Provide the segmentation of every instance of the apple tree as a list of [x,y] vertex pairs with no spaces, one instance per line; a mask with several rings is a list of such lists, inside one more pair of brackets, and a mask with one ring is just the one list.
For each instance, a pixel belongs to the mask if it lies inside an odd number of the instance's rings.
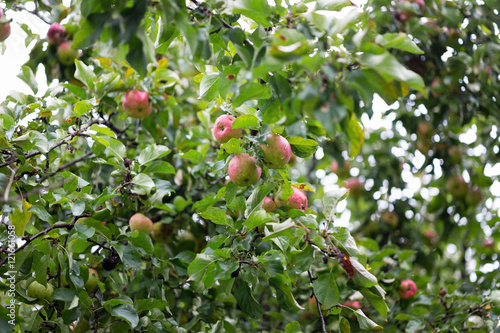
[[[498,288],[499,198],[499,34],[498,1],[344,1],[190,0],[76,1],[6,1],[0,14],[0,40],[8,40],[12,24],[9,15],[15,10],[47,24],[46,35],[24,24],[31,56],[19,74],[32,93],[13,92],[0,104],[1,288],[0,332],[353,332],[379,330],[390,332],[499,332],[500,294]],[[40,79],[47,80],[48,90],[39,90]],[[43,68],[45,77],[33,74]]]

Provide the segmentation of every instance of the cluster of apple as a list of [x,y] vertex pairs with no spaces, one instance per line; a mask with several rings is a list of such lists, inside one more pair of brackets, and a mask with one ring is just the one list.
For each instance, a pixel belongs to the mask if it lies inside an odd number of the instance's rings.
[[78,50],[72,48],[71,44],[66,40],[66,30],[64,26],[57,22],[54,22],[49,28],[46,38],[49,44],[57,48],[57,57],[60,63],[67,66],[74,64],[74,60],[78,58],[79,54]]
[[11,32],[10,21],[8,21],[4,15],[3,9],[1,7],[0,10],[0,42],[2,42],[8,38],[10,36]]
[[[263,170],[258,165],[257,159],[247,153],[243,153],[234,156],[230,161],[228,167],[228,174],[231,181],[236,185],[245,187],[255,184],[260,178]],[[258,144],[264,156],[264,161],[269,168],[274,169],[278,169],[283,167],[288,164],[292,156],[291,147],[287,139],[278,134],[268,134],[266,137],[266,144]],[[232,124],[236,118],[228,114],[217,117],[212,130],[215,138],[219,143],[225,143],[234,138],[240,138],[242,134],[242,128],[232,128]],[[306,210],[308,203],[306,195],[299,188],[293,187],[293,194],[287,199],[281,202],[276,195],[274,202],[270,197],[265,197],[263,207],[267,212],[273,211],[279,207],[284,206],[288,206],[294,209]]]

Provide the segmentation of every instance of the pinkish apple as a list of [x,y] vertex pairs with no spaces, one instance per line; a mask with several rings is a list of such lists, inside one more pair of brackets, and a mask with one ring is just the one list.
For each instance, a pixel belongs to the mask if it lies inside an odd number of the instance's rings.
[[245,153],[234,156],[229,163],[228,170],[229,177],[231,181],[235,184],[239,186],[248,186],[253,184],[257,182],[260,178],[262,172],[261,168],[257,166],[255,158],[246,153]]
[[262,149],[264,155],[264,159],[270,168],[274,169],[278,169],[286,165],[289,161],[291,157],[291,147],[287,139],[277,134],[268,134],[266,137],[266,144],[260,144],[260,148]]
[[125,114],[130,117],[135,118],[141,119],[145,118],[151,114],[152,110],[152,106],[148,98],[148,93],[143,91],[137,90],[131,90],[126,93],[123,98],[122,103],[122,107]]
[[409,299],[413,297],[416,293],[417,291],[417,287],[413,280],[407,279],[408,280],[403,280],[400,285],[398,291],[399,294],[402,299]]
[[277,207],[275,203],[271,198],[266,196],[264,199],[264,201],[262,207],[266,212],[271,212],[277,209]]
[[301,190],[294,186],[292,186],[293,192],[293,193],[288,199],[284,201],[280,201],[276,195],[275,200],[277,207],[285,206],[288,206],[294,209],[298,209],[303,211],[305,212],[308,206],[308,202],[307,197]]
[[66,34],[66,30],[64,26],[57,22],[55,22],[50,26],[46,37],[49,44],[53,45],[57,45],[61,44],[64,40]]
[[212,131],[215,138],[219,143],[224,143],[228,142],[232,138],[237,138],[241,137],[242,133],[242,128],[234,129],[232,128],[232,124],[235,119],[232,115],[222,115],[217,118],[214,124]]
[[154,226],[152,220],[147,217],[144,215],[140,213],[136,213],[130,218],[129,223],[129,224],[131,231],[133,231],[137,230],[144,233],[149,234],[153,231]]
[[362,193],[364,189],[364,184],[359,179],[355,178],[350,178],[345,181],[345,187],[350,191],[349,195],[354,198],[358,198]]
[[0,42],[4,41],[5,40],[10,36],[11,32],[11,27],[9,22],[4,18],[2,20],[3,14],[3,10],[4,9],[0,8]]
[[79,55],[79,54],[78,50],[73,49],[69,43],[67,42],[63,42],[58,46],[57,53],[57,57],[60,63],[67,66],[74,64],[75,59],[77,59]]
[[348,300],[343,304],[346,306],[352,307],[356,309],[361,309],[361,305],[359,301],[352,301],[352,302]]

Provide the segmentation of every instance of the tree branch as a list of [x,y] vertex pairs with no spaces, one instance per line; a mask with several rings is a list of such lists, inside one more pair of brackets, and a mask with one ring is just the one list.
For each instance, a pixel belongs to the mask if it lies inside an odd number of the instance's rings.
[[[318,299],[315,295],[314,293],[314,289],[313,288],[311,297],[315,297],[318,313],[321,321],[321,325],[322,333],[327,333],[326,328],[325,321],[323,315],[321,311],[321,307],[320,303]],[[316,278],[313,277],[311,269],[308,269],[308,273],[311,284],[313,284]]]
[[42,177],[38,182],[38,183],[42,183],[44,181],[48,178],[51,177],[61,171],[76,164],[77,163],[87,158],[92,155],[93,155],[93,152],[88,152],[79,158],[70,162],[67,163],[61,166],[55,171],[47,174]]
[[65,228],[72,229],[78,219],[82,217],[87,217],[92,215],[88,213],[87,214],[77,215],[79,216],[74,216],[70,223],[57,224],[47,228],[29,237],[23,237],[26,241],[24,244],[19,247],[13,252],[8,253],[8,255],[1,261],[0,262],[0,267],[4,265],[7,261],[9,257],[22,250],[23,249],[33,241],[38,238],[42,236],[55,229],[61,228]]

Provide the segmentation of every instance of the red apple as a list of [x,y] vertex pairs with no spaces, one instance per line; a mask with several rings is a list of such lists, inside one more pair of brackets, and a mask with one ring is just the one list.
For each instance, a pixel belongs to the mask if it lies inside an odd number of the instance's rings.
[[67,66],[74,64],[74,60],[78,58],[79,55],[78,50],[73,49],[69,43],[67,42],[63,42],[58,46],[57,53],[57,57],[60,63]]
[[268,164],[270,168],[274,169],[278,169],[286,165],[289,161],[291,157],[291,147],[288,141],[283,137],[277,134],[268,134],[266,138],[266,144],[260,144],[260,148],[261,148],[264,154],[264,159]]
[[241,137],[242,133],[242,128],[234,129],[232,128],[232,124],[235,119],[232,115],[222,115],[217,118],[214,124],[212,131],[215,138],[219,143],[223,143],[227,142],[232,138],[237,138]]
[[354,198],[358,198],[362,193],[364,189],[364,184],[359,179],[355,178],[350,178],[345,181],[345,187],[350,191],[349,195]]
[[61,44],[64,40],[66,34],[66,30],[64,26],[57,22],[55,22],[50,26],[46,37],[49,44],[53,45],[57,45]]
[[346,306],[352,307],[357,309],[361,309],[361,305],[359,301],[352,301],[352,302],[348,300],[343,304]]
[[262,172],[261,168],[257,166],[255,158],[246,153],[245,153],[234,156],[229,163],[228,170],[229,177],[232,182],[239,186],[248,186],[253,184],[257,182],[260,178]]
[[447,191],[451,193],[455,198],[463,198],[466,196],[468,189],[467,183],[465,181],[462,176],[458,175],[454,175],[449,178],[446,183],[446,187]]
[[277,207],[275,203],[271,198],[266,196],[264,199],[264,201],[262,207],[266,212],[271,212],[277,209]]
[[302,191],[294,186],[292,186],[293,192],[293,193],[288,199],[284,201],[280,201],[276,195],[275,200],[277,207],[285,206],[288,206],[294,209],[298,209],[303,211],[305,212],[308,206],[308,202],[307,197]]
[[[0,21],[0,42],[4,41],[10,36],[11,32],[11,27],[9,22],[4,20],[6,19],[4,17],[4,19]],[[0,7],[0,20],[3,16],[3,11]]]
[[409,299],[413,297],[416,293],[417,291],[417,287],[413,280],[407,279],[408,280],[403,280],[400,285],[398,291],[399,294],[402,299]]
[[495,242],[494,244],[494,239],[491,237],[487,237],[489,238],[484,239],[483,244],[482,242],[483,247],[488,248],[494,248]]
[[147,217],[144,215],[140,213],[136,213],[130,218],[129,223],[129,224],[131,231],[133,231],[137,230],[144,233],[149,234],[153,231],[154,226],[152,220]]
[[123,98],[122,103],[122,107],[125,114],[130,117],[135,118],[141,119],[145,118],[151,114],[152,110],[152,106],[148,98],[148,93],[143,91],[137,90],[131,90],[126,93]]

